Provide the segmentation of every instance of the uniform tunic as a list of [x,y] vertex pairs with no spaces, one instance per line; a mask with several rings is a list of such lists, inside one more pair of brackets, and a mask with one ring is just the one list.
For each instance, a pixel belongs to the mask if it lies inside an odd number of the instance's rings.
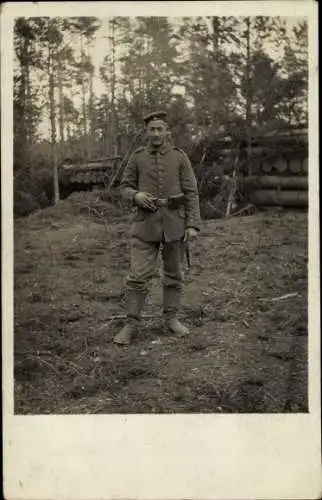
[[199,199],[196,179],[190,161],[184,152],[168,144],[164,144],[161,148],[144,147],[137,149],[132,156],[124,172],[120,188],[125,199],[133,200],[135,195],[139,191],[147,192],[157,198],[162,198],[184,194],[185,205],[174,210],[167,207],[160,207],[155,213],[138,207],[134,220],[132,235],[146,242],[164,242],[181,241],[186,227],[192,227],[199,229],[200,220]]

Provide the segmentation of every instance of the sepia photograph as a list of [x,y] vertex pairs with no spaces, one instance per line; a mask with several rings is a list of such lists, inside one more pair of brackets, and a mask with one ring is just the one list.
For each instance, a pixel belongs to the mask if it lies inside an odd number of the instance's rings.
[[294,0],[279,2],[214,1],[196,2],[47,2],[7,3],[1,13],[1,106],[3,402],[4,438],[4,495],[8,500],[191,499],[217,500],[260,499],[320,499],[322,489],[321,464],[319,202],[318,81],[318,16],[315,2]]
[[14,406],[15,414],[206,413],[300,413],[308,411],[308,25],[305,17],[256,16],[252,17],[137,17],[16,17],[14,24]]

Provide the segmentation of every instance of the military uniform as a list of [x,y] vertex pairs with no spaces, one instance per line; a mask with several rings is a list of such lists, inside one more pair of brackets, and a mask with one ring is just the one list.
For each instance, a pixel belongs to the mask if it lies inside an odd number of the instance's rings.
[[160,248],[162,248],[163,272],[163,310],[166,318],[175,316],[179,308],[183,278],[182,267],[182,242],[186,228],[192,227],[199,231],[200,220],[199,201],[197,183],[190,161],[184,152],[168,143],[156,148],[149,146],[140,148],[135,151],[125,169],[120,186],[123,197],[135,203],[135,195],[139,192],[149,193],[154,197],[156,208],[154,212],[137,206],[131,231],[131,270],[127,280],[129,295],[128,318],[139,320],[144,303],[145,297],[149,290],[150,282],[154,274]]

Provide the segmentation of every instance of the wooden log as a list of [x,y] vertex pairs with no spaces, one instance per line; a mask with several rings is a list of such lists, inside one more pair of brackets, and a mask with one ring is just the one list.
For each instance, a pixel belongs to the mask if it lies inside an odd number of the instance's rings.
[[302,167],[304,171],[304,172],[308,172],[308,158],[307,158],[303,160]]
[[273,206],[296,207],[308,207],[308,191],[289,191],[267,190],[257,190],[250,193],[250,198],[253,204],[259,206]]
[[275,170],[276,170],[281,173],[286,171],[288,167],[287,162],[284,158],[280,157],[274,162],[274,166]]
[[98,176],[97,174],[96,177],[97,182],[102,183],[103,185],[104,181],[104,177],[101,172]]
[[261,176],[253,176],[243,179],[242,183],[246,187],[257,189],[266,188],[266,189],[303,190],[308,190],[308,180],[307,176],[300,176],[296,175],[290,176],[266,175]]
[[272,163],[267,161],[266,161],[262,163],[261,168],[263,172],[268,173],[272,171],[273,167]]
[[83,183],[84,181],[84,177],[83,173],[79,172],[78,172],[75,177],[76,177],[76,182],[79,183]]
[[73,164],[67,165],[63,164],[61,168],[66,171],[76,171],[74,172],[83,171],[101,171],[107,169],[112,169],[114,165],[114,163],[110,163],[102,162],[103,163],[87,164],[89,163],[83,164]]
[[298,173],[302,171],[302,161],[299,159],[291,159],[289,162],[289,167],[290,171],[294,173]]
[[261,167],[260,161],[258,159],[254,159],[251,163],[250,168],[251,166],[251,171],[253,175],[258,175],[256,174],[260,173]]

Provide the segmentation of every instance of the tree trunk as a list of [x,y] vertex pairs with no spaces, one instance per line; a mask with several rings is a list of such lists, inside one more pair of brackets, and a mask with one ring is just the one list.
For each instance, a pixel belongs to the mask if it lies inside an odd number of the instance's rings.
[[117,130],[116,107],[115,99],[116,85],[116,71],[115,48],[115,21],[112,21],[112,67],[111,90],[111,105],[112,117],[111,124],[112,150],[112,155],[117,155],[118,148],[117,143]]
[[218,59],[219,39],[219,35],[220,21],[218,17],[212,17],[212,41],[213,55],[212,55],[214,67],[213,80],[213,100],[212,111],[213,129],[216,131],[219,125],[218,122],[218,116],[217,112],[218,108],[218,95],[219,91],[218,72]]
[[[148,108],[150,108],[152,103],[151,102],[151,91],[150,80],[149,76],[146,72],[146,68],[145,67],[145,71],[146,91],[146,95],[145,102]],[[150,46],[151,46],[149,37],[147,34],[145,38],[146,42],[146,55],[149,55],[150,53]]]
[[29,61],[28,56],[29,44],[29,40],[25,36],[21,42],[20,49],[20,55],[19,59],[20,63],[20,71],[21,79],[20,77],[19,96],[19,112],[17,117],[18,131],[17,144],[17,148],[21,157],[25,159],[25,154],[27,147],[27,133],[26,120],[27,96],[28,74],[29,74],[28,67]]
[[31,142],[32,132],[31,134],[32,124],[32,119],[30,111],[31,105],[31,86],[30,75],[29,52],[29,43],[27,47],[26,60],[26,67],[25,65],[26,79],[25,83],[26,87],[25,92],[25,97],[27,105],[27,115],[22,117],[25,122],[25,128],[26,140],[27,148],[29,148]]
[[80,36],[81,50],[81,77],[82,99],[82,104],[83,126],[83,139],[86,143],[86,148],[85,155],[87,159],[89,155],[88,139],[87,128],[87,123],[86,102],[86,97],[85,80],[84,59],[84,50],[83,35],[82,32]]
[[217,53],[219,46],[219,37],[220,21],[218,17],[212,17],[211,21],[212,27],[212,37],[213,49],[214,53]]
[[64,106],[63,102],[64,98],[63,85],[62,73],[62,69],[61,52],[57,46],[57,55],[58,63],[57,67],[58,71],[57,73],[58,79],[58,83],[59,105],[59,124],[60,146],[60,157],[64,156],[65,141],[64,132],[65,128],[64,119]]
[[66,126],[67,139],[68,143],[70,143],[71,135],[70,123],[68,119],[67,121]]
[[104,140],[104,150],[105,156],[109,156],[110,152],[110,142],[109,123],[109,100],[107,95],[106,99],[105,108],[105,121]]
[[54,70],[53,65],[53,45],[49,41],[48,54],[49,89],[50,116],[51,130],[51,146],[53,169],[54,193],[54,200],[56,204],[60,198],[59,191],[58,166],[57,150],[56,137],[56,126],[55,103],[55,97],[54,93],[55,89]]
[[[246,117],[245,115],[246,121],[246,136],[247,154],[247,158],[250,159],[251,155],[251,109],[252,97],[251,86],[250,63],[251,56],[250,37],[250,32],[251,24],[250,19],[248,16],[246,19],[246,83]],[[251,169],[251,162],[249,161],[248,173],[249,177],[252,174]]]
[[89,120],[89,125],[88,144],[89,156],[88,154],[89,159],[92,156],[93,148],[95,149],[95,140],[94,119],[94,114],[93,110],[94,102],[93,81],[93,74],[90,75],[89,88],[89,102],[88,106]]

